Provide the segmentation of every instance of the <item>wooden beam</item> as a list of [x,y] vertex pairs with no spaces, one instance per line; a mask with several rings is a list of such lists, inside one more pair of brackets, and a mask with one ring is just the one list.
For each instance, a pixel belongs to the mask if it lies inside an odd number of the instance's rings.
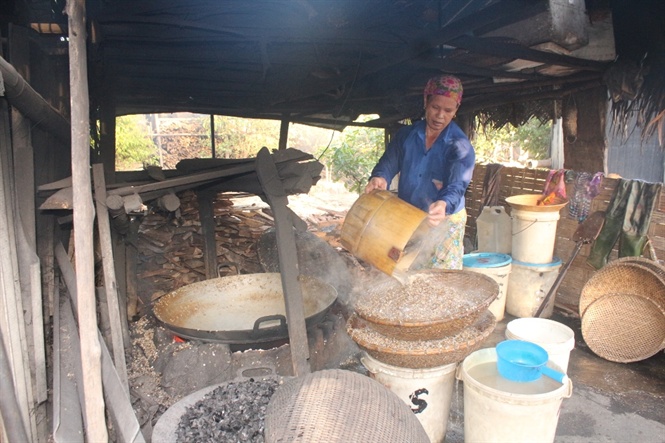
[[354,80],[358,81],[368,75],[413,59],[417,58],[432,47],[445,44],[451,40],[469,33],[478,28],[484,27],[500,21],[504,24],[507,17],[521,20],[537,14],[543,11],[543,4],[525,0],[505,0],[489,6],[476,13],[463,17],[436,31],[414,36],[409,45],[401,51],[387,51],[380,56],[361,62],[359,69],[350,69],[343,72],[336,78],[310,87],[302,87],[289,96],[289,102],[313,95],[319,95],[321,92],[341,88],[347,83]]
[[[35,196],[35,169],[34,148],[32,138],[32,123],[21,111],[11,112],[12,122],[12,141],[14,190],[20,190],[20,197],[16,199],[17,218],[16,233],[18,248],[19,269],[24,307],[24,315],[30,318],[31,331],[26,336],[30,350],[29,354],[34,372],[34,394],[37,405],[44,402],[48,399],[45,344],[40,261],[37,254]],[[13,56],[12,61],[20,72],[29,72],[30,46],[28,31],[24,28],[10,26],[10,52]]]
[[104,165],[104,173],[105,181],[109,183],[115,183],[116,143],[115,131],[116,129],[116,118],[115,107],[112,93],[106,88],[100,108],[100,134],[99,159],[100,163]]
[[264,147],[257,153],[256,166],[257,174],[263,190],[265,198],[269,204],[273,212],[275,220],[279,263],[287,317],[287,322],[292,361],[295,376],[301,376],[312,372],[308,362],[309,354],[302,291],[298,279],[297,250],[295,242],[294,226],[287,206],[288,198],[283,188],[277,169],[268,149]]
[[465,113],[470,113],[496,106],[539,100],[553,100],[560,99],[568,95],[578,92],[602,86],[600,79],[597,80],[585,82],[572,85],[568,85],[559,89],[550,89],[542,91],[528,91],[522,94],[504,94],[486,97],[482,101],[478,101],[468,105],[461,110]]
[[288,116],[284,116],[281,120],[280,125],[280,132],[278,146],[278,150],[285,150],[288,146],[287,147],[288,140],[288,136],[290,120]]
[[[16,193],[12,191],[10,149],[0,149],[0,207],[5,208],[0,214],[0,243],[6,250],[0,256],[0,338],[4,343],[12,369],[14,386],[20,408],[24,428],[33,436],[35,426],[30,409],[34,404],[28,357],[28,350],[19,279],[16,278],[19,273],[18,261],[16,247],[16,222],[11,209],[13,205],[12,199]],[[0,143],[3,147],[11,146],[9,118],[9,105],[4,101],[0,101]]]
[[105,417],[101,368],[101,348],[97,328],[94,274],[93,227],[94,210],[93,209],[90,170],[89,125],[89,100],[86,47],[85,0],[68,0],[66,4],[66,12],[68,16],[71,120],[72,160],[71,158],[74,211],[74,237],[76,268],[76,289],[79,298],[78,311],[82,360],[83,385],[85,396],[85,415],[86,436],[88,441],[101,442],[109,441]]
[[[93,333],[97,336],[100,344],[104,395],[108,403],[108,408],[118,434],[118,441],[122,443],[144,443],[145,439],[142,434],[138,420],[133,410],[130,397],[122,387],[122,383],[100,332],[97,328]],[[55,246],[56,258],[64,280],[70,295],[69,299],[73,307],[77,312],[81,299],[77,293],[77,278],[76,273],[61,242]],[[81,348],[80,354],[74,357],[84,360]],[[87,437],[86,442],[97,442]],[[78,334],[82,333],[79,323]],[[68,314],[63,308],[63,314]],[[86,422],[86,429],[90,426]],[[87,402],[87,395],[84,400]]]
[[475,53],[493,56],[505,57],[512,59],[520,59],[586,70],[602,72],[609,66],[609,63],[590,60],[573,57],[566,55],[537,50],[525,47],[517,43],[507,43],[500,40],[501,39],[478,38],[467,36],[462,36],[449,40],[448,44],[460,48],[468,50]]
[[35,123],[43,127],[46,131],[55,136],[62,141],[69,143],[70,137],[70,131],[69,122],[26,82],[11,65],[4,58],[0,56],[0,71],[5,89],[5,95],[10,104],[18,109]]
[[113,252],[112,237],[108,212],[106,208],[106,189],[104,165],[97,163],[92,166],[94,185],[94,193],[96,205],[98,236],[101,251],[105,290],[111,334],[111,347],[113,357],[120,381],[129,396],[129,389],[123,337],[123,330],[129,327],[123,323],[121,317]]

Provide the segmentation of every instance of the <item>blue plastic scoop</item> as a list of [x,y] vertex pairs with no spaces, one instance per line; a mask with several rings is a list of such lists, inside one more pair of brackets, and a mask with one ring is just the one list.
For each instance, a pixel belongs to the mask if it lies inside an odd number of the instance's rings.
[[528,382],[538,380],[543,374],[563,384],[567,378],[566,375],[546,366],[549,357],[547,351],[537,344],[520,340],[507,340],[497,344],[496,348],[497,356],[497,368],[500,375],[509,380],[519,382]]

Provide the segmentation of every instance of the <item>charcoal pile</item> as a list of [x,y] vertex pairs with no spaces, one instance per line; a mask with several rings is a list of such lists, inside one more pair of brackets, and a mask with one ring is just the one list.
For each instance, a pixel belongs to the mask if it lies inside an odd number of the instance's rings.
[[245,442],[260,443],[264,442],[264,426],[266,409],[270,400],[279,384],[276,379],[269,379],[261,381],[251,379],[244,381],[227,383],[219,386],[185,411],[180,420],[176,433],[177,441],[185,443],[203,442],[230,443]]

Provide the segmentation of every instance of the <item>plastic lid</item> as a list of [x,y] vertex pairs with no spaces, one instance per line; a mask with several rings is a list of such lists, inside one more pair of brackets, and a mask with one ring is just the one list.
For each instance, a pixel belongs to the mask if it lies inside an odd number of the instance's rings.
[[518,260],[513,260],[513,264],[526,267],[553,267],[561,265],[562,263],[561,259],[557,257],[553,257],[553,261],[548,263],[533,263],[517,261]]
[[480,253],[471,253],[463,256],[463,266],[470,268],[492,268],[506,266],[512,262],[512,258],[509,254],[495,253],[489,253],[484,252]]

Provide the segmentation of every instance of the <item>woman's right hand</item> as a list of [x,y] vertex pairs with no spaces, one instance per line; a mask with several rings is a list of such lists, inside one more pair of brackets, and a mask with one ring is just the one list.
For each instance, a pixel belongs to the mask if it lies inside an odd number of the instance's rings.
[[380,177],[372,177],[369,181],[365,188],[365,193],[368,193],[375,189],[383,190],[387,190],[387,182],[384,178]]

